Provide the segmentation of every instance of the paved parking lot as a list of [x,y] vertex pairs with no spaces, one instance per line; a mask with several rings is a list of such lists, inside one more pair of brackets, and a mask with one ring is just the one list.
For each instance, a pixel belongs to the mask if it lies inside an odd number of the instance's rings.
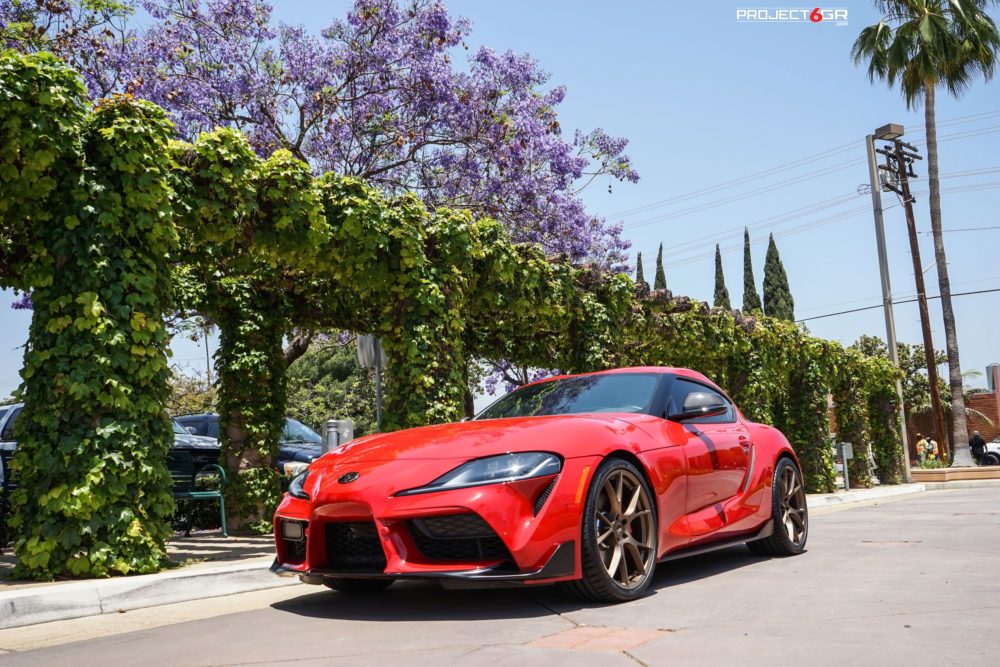
[[994,636],[1000,620],[1000,487],[929,492],[868,506],[841,508],[813,516],[808,552],[792,559],[762,560],[739,548],[661,566],[649,596],[631,604],[612,606],[584,605],[553,589],[465,591],[443,591],[434,584],[404,583],[375,596],[357,597],[301,586],[0,632],[0,665],[178,666],[183,665],[466,665],[470,664],[533,665],[838,665],[865,663],[887,665],[995,664]]

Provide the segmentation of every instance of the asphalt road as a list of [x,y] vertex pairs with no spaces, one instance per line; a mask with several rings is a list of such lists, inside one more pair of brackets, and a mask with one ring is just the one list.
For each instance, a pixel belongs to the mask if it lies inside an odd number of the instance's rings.
[[661,566],[649,596],[630,604],[614,606],[584,605],[553,589],[465,591],[444,591],[430,583],[405,583],[373,596],[352,596],[301,586],[0,632],[0,665],[76,666],[289,665],[517,665],[721,665],[983,665],[996,664],[1000,606],[1000,488],[929,492],[876,504],[813,514],[807,553],[790,559],[761,559],[739,547]]

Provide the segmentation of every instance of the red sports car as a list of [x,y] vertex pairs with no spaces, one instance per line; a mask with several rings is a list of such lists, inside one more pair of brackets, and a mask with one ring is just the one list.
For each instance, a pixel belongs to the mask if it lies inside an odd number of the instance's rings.
[[539,584],[562,582],[585,598],[610,602],[631,600],[645,593],[659,562],[742,543],[758,554],[780,556],[802,553],[809,533],[806,500],[799,463],[786,438],[773,427],[747,421],[726,394],[700,373],[680,368],[640,367],[553,378],[525,386],[496,401],[473,420],[361,437],[322,456],[292,482],[274,520],[277,555],[273,571],[300,575],[301,581],[346,591],[376,591],[402,578],[437,579],[446,585]]

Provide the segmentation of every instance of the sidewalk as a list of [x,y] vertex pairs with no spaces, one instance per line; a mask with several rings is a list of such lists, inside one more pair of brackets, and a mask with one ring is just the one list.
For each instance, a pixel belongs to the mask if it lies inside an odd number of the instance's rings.
[[[170,541],[168,551],[179,568],[156,574],[108,579],[47,582],[19,582],[8,578],[14,563],[12,552],[6,549],[0,556],[0,629],[117,612],[298,584],[297,578],[278,577],[268,572],[274,556],[272,537],[223,538],[216,532],[200,532],[188,538],[181,536]],[[810,494],[807,501],[810,511],[913,494],[932,489],[955,488],[961,483],[952,482],[935,484],[927,483],[880,487],[828,494]]]
[[44,582],[26,582],[9,579],[15,560],[9,548],[0,554],[0,629],[74,618],[127,611],[142,608],[297,584],[298,579],[277,577],[268,571],[274,557],[273,540],[270,536],[222,538],[216,531],[195,532],[189,537],[180,536],[168,542],[168,553],[178,568],[155,574],[103,579]]

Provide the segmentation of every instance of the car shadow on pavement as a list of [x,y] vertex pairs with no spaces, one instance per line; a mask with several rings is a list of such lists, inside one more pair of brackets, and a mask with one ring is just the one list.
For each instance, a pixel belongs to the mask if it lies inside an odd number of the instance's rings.
[[[271,605],[276,610],[308,617],[360,621],[436,621],[513,619],[534,618],[605,606],[580,600],[557,586],[448,590],[433,581],[398,581],[389,589],[375,593],[347,593],[309,587],[310,592],[291,599],[276,602]],[[647,595],[655,595],[664,590],[758,563],[768,559],[750,554],[745,547],[739,546],[711,553],[659,564]]]

